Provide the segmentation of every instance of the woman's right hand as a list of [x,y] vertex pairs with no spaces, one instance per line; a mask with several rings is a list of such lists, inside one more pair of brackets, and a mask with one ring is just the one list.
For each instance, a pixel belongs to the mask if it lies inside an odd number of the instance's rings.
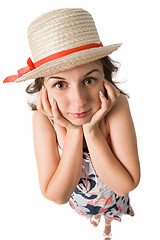
[[52,119],[56,124],[58,124],[63,127],[67,129],[65,130],[71,130],[82,129],[82,126],[73,125],[70,121],[63,117],[59,110],[57,103],[54,99],[51,100],[53,100],[51,104],[48,97],[47,89],[45,87],[40,90],[37,97],[37,110],[38,110],[47,116],[52,124],[53,125]]

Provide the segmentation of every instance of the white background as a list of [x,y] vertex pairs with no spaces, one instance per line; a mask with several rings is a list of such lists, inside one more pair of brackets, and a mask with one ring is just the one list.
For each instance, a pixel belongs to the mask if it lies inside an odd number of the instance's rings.
[[159,201],[160,197],[159,188],[160,179],[159,175],[159,162],[160,158],[159,149],[160,122],[159,105],[159,66],[160,42],[159,25],[160,21],[159,12],[159,1],[154,0],[150,1],[137,0],[131,1],[124,0],[80,1],[67,0],[49,1],[51,0],[39,1],[5,0],[0,5],[0,115],[0,233],[0,239],[7,240],[12,239],[21,240],[36,239],[40,240],[45,239],[49,240],[56,239],[93,239],[91,240],[103,239],[102,235],[104,222],[102,221],[97,229],[93,228],[88,221],[77,214],[67,205],[58,206],[52,202],[45,199],[40,193],[38,180],[36,163],[34,153],[32,135],[32,124],[31,120],[32,114],[26,102],[26,94],[23,92],[27,84],[13,84],[15,83],[2,84],[3,79],[9,75],[16,74],[16,70],[26,65],[26,61],[30,54],[26,36],[27,28],[32,20],[43,13],[57,8],[70,7],[80,7],[89,11],[93,16],[95,20],[101,40],[104,45],[121,42],[123,42],[122,46],[117,52],[113,53],[112,57],[121,62],[121,70],[119,76],[119,80],[127,82],[119,86],[128,92],[130,96],[129,103],[137,134],[139,153],[142,171],[142,176],[140,184],[134,191],[130,193],[131,202],[135,212],[135,217],[124,216],[121,223],[117,222],[113,222],[113,239],[155,239],[159,238]]

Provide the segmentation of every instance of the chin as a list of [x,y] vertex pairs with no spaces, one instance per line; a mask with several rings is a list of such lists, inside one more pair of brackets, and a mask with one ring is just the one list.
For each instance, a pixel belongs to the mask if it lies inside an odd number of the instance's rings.
[[77,126],[83,125],[89,122],[90,122],[91,118],[92,117],[87,117],[89,118],[75,119],[76,120],[72,119],[68,119],[71,123]]

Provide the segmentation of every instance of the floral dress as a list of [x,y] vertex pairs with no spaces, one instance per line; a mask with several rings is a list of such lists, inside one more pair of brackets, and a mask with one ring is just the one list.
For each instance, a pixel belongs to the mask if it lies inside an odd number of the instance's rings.
[[[115,193],[107,186],[103,182],[97,175],[95,170],[89,153],[87,149],[83,148],[83,160],[82,171],[80,179],[78,184],[70,198],[69,202],[71,207],[79,214],[88,217],[92,215],[104,215],[104,217],[110,220],[116,220],[121,221],[121,217],[124,213],[134,217],[134,212],[130,204],[130,200],[129,195],[123,196],[119,196]],[[108,137],[108,142],[110,146],[110,140]]]

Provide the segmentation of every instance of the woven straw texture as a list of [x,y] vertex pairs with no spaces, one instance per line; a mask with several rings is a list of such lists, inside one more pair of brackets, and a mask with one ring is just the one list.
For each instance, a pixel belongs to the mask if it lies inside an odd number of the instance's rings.
[[[66,50],[89,44],[95,43],[100,44],[100,39],[93,19],[91,15],[86,11],[82,9],[69,9],[60,9],[56,10],[46,13],[39,17],[31,23],[28,29],[28,40],[31,51],[33,62],[36,62],[44,58],[56,53]],[[32,78],[42,77],[64,71],[83,64],[91,62],[104,57],[116,50],[122,45],[120,44],[115,44],[104,47],[98,47],[73,53],[69,55],[60,58],[46,63],[35,69],[25,74],[21,77],[16,80],[16,82],[24,81],[28,79],[34,79]]]

